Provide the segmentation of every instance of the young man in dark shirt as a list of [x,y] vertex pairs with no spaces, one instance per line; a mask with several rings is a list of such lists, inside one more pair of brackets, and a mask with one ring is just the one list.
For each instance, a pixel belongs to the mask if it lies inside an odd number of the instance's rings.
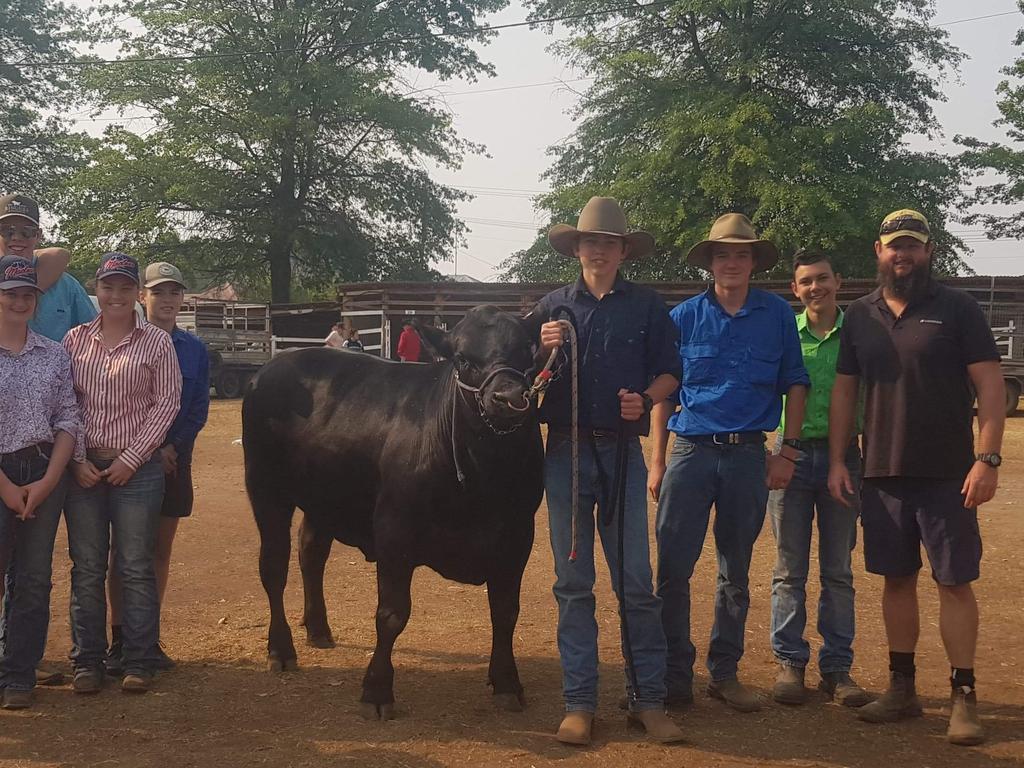
[[[880,288],[850,305],[844,322],[830,409],[830,492],[846,504],[855,489],[842,458],[851,438],[859,386],[865,389],[864,464],[861,498],[866,569],[885,577],[882,607],[889,647],[891,682],[885,695],[857,711],[861,720],[882,723],[923,714],[916,694],[914,654],[919,634],[917,589],[921,544],[927,552],[940,600],[940,631],[952,669],[952,708],[947,737],[953,744],[974,745],[984,740],[976,709],[974,663],[979,614],[971,583],[978,578],[982,547],[975,508],[995,496],[1005,415],[1000,356],[982,310],[968,294],[936,283],[930,273],[934,246],[926,217],[914,210],[899,210],[885,217],[876,246]],[[972,405],[977,393],[979,437],[975,454]]]
[[[565,715],[556,737],[565,744],[588,744],[597,700],[598,664],[594,587],[595,505],[606,512],[611,500],[620,421],[634,426],[626,436],[628,456],[623,539],[624,604],[637,689],[631,691],[630,719],[645,728],[650,739],[664,743],[680,741],[683,734],[664,712],[665,640],[660,621],[661,601],[653,594],[645,492],[647,472],[638,436],[648,433],[650,408],[671,394],[678,384],[679,369],[674,332],[664,303],[654,291],[627,282],[618,274],[624,259],[643,257],[653,249],[654,237],[644,232],[627,232],[625,216],[615,199],[594,197],[582,211],[578,226],[558,225],[548,233],[553,249],[580,262],[582,275],[575,283],[554,291],[541,300],[530,316],[540,328],[540,345],[547,351],[563,345],[564,326],[558,321],[563,307],[572,313],[578,338],[580,471],[579,518],[573,520],[570,375],[567,370],[550,386],[541,408],[541,417],[548,425],[545,476],[550,533],[556,573],[554,592],[559,606],[558,644],[563,673]],[[614,586],[619,587],[618,523],[597,526]]]

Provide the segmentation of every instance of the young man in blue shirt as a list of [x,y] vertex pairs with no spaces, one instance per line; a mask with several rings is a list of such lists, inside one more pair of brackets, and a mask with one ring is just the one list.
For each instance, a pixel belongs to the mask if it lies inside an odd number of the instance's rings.
[[[628,232],[624,213],[613,198],[593,198],[582,211],[577,228],[560,224],[549,232],[549,242],[557,252],[580,261],[582,275],[576,282],[544,296],[530,316],[540,328],[540,345],[547,351],[563,344],[562,308],[570,311],[575,322],[579,355],[579,396],[580,482],[578,519],[573,520],[570,373],[566,371],[549,387],[541,408],[541,419],[548,424],[545,475],[550,534],[556,573],[554,592],[560,609],[557,636],[563,675],[564,716],[556,737],[565,744],[587,745],[597,701],[598,663],[594,587],[595,577],[595,505],[605,513],[611,504],[620,422],[632,426],[625,436],[628,460],[623,521],[624,608],[636,685],[630,697],[630,720],[642,726],[650,739],[663,743],[681,741],[682,733],[664,712],[665,641],[660,621],[660,602],[653,592],[647,527],[646,472],[639,436],[648,432],[650,409],[678,386],[679,366],[674,333],[663,300],[653,291],[625,281],[618,272],[625,259],[643,257],[655,247],[653,237],[645,232]],[[597,524],[613,584],[619,583],[618,524]]]
[[[169,578],[170,557],[179,519],[191,516],[194,494],[191,469],[192,453],[196,438],[207,421],[209,405],[209,362],[206,347],[200,339],[177,326],[176,320],[183,303],[186,288],[181,270],[165,261],[149,264],[144,272],[142,294],[148,322],[168,332],[171,336],[182,377],[181,407],[158,452],[164,468],[164,493],[154,559],[158,598],[162,606]],[[111,614],[111,646],[108,651],[107,670],[112,674],[119,672],[121,657],[121,606],[120,583],[112,567],[107,581]],[[161,646],[158,668],[166,669],[174,666],[174,662],[164,653]]]
[[[777,248],[756,236],[752,223],[743,214],[729,214],[716,220],[709,238],[691,249],[686,260],[713,273],[713,287],[672,309],[671,318],[679,333],[682,371],[678,414],[671,400],[656,406],[652,420],[654,449],[648,489],[659,503],[657,520],[658,566],[657,585],[667,646],[666,701],[670,709],[690,705],[696,650],[690,638],[690,581],[706,535],[712,504],[716,510],[714,529],[719,568],[714,623],[706,664],[712,676],[706,692],[742,712],[759,710],[759,698],[736,679],[744,647],[744,631],[749,602],[748,574],[753,547],[764,522],[769,488],[785,488],[793,475],[809,377],[804,367],[792,309],[782,298],[750,286],[752,272],[770,269],[778,260]],[[777,430],[786,394],[786,438],[779,454],[766,456],[764,432]],[[665,466],[669,430],[676,435],[673,452]]]
[[39,207],[36,201],[22,194],[10,194],[0,198],[0,256],[6,254],[19,256],[33,260],[37,270],[39,287],[43,292],[39,298],[36,312],[29,324],[31,330],[59,342],[70,328],[95,319],[96,311],[80,283],[65,271],[70,261],[70,253],[64,248],[37,248],[42,236],[39,218]]

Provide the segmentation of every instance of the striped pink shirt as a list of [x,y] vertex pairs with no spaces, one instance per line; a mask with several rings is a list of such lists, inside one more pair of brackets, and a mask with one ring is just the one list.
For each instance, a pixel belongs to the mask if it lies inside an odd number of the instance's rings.
[[72,370],[85,433],[85,445],[76,449],[76,459],[82,459],[83,447],[119,450],[121,459],[134,470],[146,462],[161,444],[179,409],[182,379],[170,335],[155,326],[143,323],[136,315],[134,330],[110,351],[102,343],[101,315],[91,322],[71,329],[62,341],[71,358]]

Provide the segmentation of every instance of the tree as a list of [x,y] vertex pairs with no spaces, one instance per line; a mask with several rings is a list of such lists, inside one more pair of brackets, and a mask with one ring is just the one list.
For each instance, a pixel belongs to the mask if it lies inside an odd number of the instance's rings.
[[[967,167],[979,174],[994,172],[1002,178],[998,182],[977,186],[972,197],[973,204],[1013,206],[1014,210],[1008,214],[990,213],[973,213],[964,217],[965,224],[983,224],[987,236],[991,239],[1003,237],[1024,238],[1024,207],[1020,206],[1024,198],[1024,150],[996,142],[984,142],[973,138],[957,136],[957,141],[967,148],[961,159]],[[1001,71],[1011,79],[1001,81],[996,90],[998,96],[997,105],[1002,116],[994,125],[1005,127],[1008,138],[1019,146],[1024,140],[1024,55]],[[1024,45],[1024,30],[1020,30],[1014,42],[1019,47]],[[1018,0],[1018,6],[1024,14],[1024,0]]]
[[508,0],[317,0],[130,0],[106,8],[106,14],[132,15],[143,27],[141,34],[118,33],[128,63],[84,68],[82,80],[101,106],[148,114],[154,127],[141,135],[113,125],[93,150],[90,163],[65,190],[63,233],[86,255],[118,246],[148,258],[185,261],[214,279],[269,282],[273,302],[287,301],[296,280],[306,288],[341,279],[427,279],[431,259],[442,258],[463,229],[454,217],[454,205],[464,194],[432,182],[424,164],[457,167],[463,152],[478,149],[454,135],[450,115],[404,84],[409,74],[422,69],[444,79],[490,72],[470,45],[489,36],[476,28],[478,15],[502,8]]
[[[81,158],[80,138],[68,133],[66,124],[57,117],[74,99],[73,81],[66,73],[36,66],[42,62],[71,58],[83,27],[83,13],[61,3],[44,0],[1,0],[0,5],[0,27],[3,31],[4,49],[0,66],[0,193],[22,191],[48,203],[56,182],[78,164]],[[51,115],[44,118],[43,109]]]
[[[676,0],[568,22],[575,37],[555,48],[596,79],[577,107],[578,126],[570,142],[551,150],[556,161],[546,174],[554,190],[541,204],[566,221],[594,194],[609,194],[622,200],[633,225],[653,232],[660,247],[655,256],[630,266],[632,276],[660,280],[694,277],[682,259],[691,246],[705,237],[715,216],[732,211],[744,212],[787,254],[802,246],[820,246],[835,256],[839,270],[852,276],[874,273],[873,244],[881,218],[894,208],[917,207],[930,217],[937,235],[937,269],[954,273],[966,268],[956,252],[964,245],[945,229],[948,210],[959,200],[963,172],[953,159],[908,150],[906,135],[938,131],[929,102],[943,98],[937,85],[944,73],[957,67],[962,55],[946,42],[946,33],[927,24],[934,12],[932,0],[804,0]],[[508,277],[537,279],[550,273],[541,242],[505,263]],[[536,17],[581,13],[594,8],[590,0],[531,0]]]

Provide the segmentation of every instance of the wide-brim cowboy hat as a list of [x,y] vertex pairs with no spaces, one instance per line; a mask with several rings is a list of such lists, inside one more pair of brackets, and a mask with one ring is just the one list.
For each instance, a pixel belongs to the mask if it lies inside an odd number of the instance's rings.
[[551,228],[548,234],[548,240],[554,250],[566,256],[575,257],[574,248],[581,234],[604,234],[622,238],[628,246],[626,258],[640,258],[649,254],[655,249],[655,238],[645,231],[628,231],[626,216],[618,202],[614,198],[600,197],[592,197],[581,212],[576,227],[566,224],[558,224]]
[[779,260],[779,251],[771,242],[758,238],[752,222],[744,215],[739,213],[731,213],[719,217],[714,223],[707,239],[694,246],[685,259],[690,264],[710,270],[713,249],[716,244],[749,244],[754,252],[754,271],[764,271],[772,268]]

